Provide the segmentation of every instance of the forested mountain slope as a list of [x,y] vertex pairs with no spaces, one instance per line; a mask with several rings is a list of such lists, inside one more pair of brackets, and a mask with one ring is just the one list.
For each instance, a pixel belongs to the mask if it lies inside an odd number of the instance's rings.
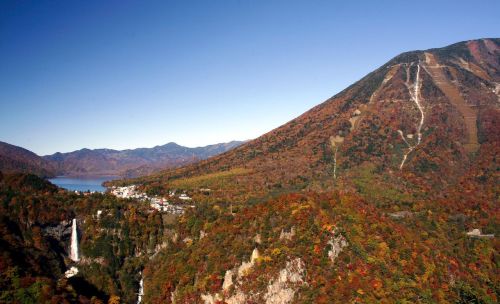
[[164,194],[171,190],[186,191],[197,203],[196,208],[181,218],[178,228],[179,238],[171,243],[145,267],[145,302],[150,303],[281,303],[497,303],[500,291],[497,271],[499,222],[498,201],[500,134],[500,39],[481,39],[459,43],[442,48],[401,54],[340,93],[288,123],[231,151],[195,164],[142,178],[118,182],[124,184],[136,184],[149,193]]
[[500,141],[500,39],[482,39],[457,43],[443,48],[409,52],[399,55],[345,90],[286,124],[227,153],[188,166],[132,181],[143,185],[151,191],[164,191],[169,188],[184,188],[209,187],[221,197],[239,193],[243,202],[248,193],[265,193],[290,189],[329,190],[336,185],[345,190],[355,187],[354,181],[367,171],[376,173],[380,183],[386,183],[402,192],[414,192],[437,193],[436,189],[455,187],[464,176],[478,177],[491,183],[498,177],[498,156]]
[[20,173],[30,173],[45,177],[50,177],[55,175],[56,171],[52,164],[41,157],[30,151],[20,147],[9,144],[4,142],[0,142],[0,171],[7,173],[17,172]]

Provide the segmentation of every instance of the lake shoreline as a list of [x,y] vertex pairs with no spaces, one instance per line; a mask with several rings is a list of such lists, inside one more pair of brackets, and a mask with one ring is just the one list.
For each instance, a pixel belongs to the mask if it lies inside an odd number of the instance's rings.
[[107,191],[107,187],[103,186],[104,183],[111,180],[119,178],[118,176],[113,176],[80,176],[79,177],[73,176],[56,176],[58,177],[48,179],[48,181],[61,188],[65,189],[69,191],[75,191],[88,192],[86,191],[95,192],[99,192],[103,193]]

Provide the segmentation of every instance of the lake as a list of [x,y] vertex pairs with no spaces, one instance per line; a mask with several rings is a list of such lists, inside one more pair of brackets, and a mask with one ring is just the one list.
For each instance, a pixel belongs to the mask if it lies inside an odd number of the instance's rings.
[[76,177],[60,176],[55,178],[49,179],[50,182],[62,188],[73,191],[86,191],[105,192],[106,188],[102,186],[103,182],[119,178],[116,176],[109,176],[87,177]]

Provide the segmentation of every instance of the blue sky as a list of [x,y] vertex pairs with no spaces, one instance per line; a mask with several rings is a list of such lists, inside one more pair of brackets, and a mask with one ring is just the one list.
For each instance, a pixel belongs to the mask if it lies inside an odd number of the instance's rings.
[[113,148],[118,149],[155,146],[172,141],[189,146],[198,146],[221,142],[254,138],[290,120],[335,94],[403,51],[439,47],[463,40],[488,37],[500,37],[500,1],[222,1],[4,1],[0,1],[0,140],[24,147],[42,155],[85,148]]

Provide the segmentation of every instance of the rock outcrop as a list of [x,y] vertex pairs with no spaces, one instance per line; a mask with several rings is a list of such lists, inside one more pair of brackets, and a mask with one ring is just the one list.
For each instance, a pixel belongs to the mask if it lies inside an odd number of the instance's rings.
[[331,248],[328,252],[328,256],[332,263],[333,262],[334,262],[343,249],[344,248],[348,246],[347,240],[339,233],[335,229],[332,231],[332,235],[328,242],[328,243],[331,247]]
[[305,284],[304,278],[305,274],[305,266],[303,262],[299,257],[295,259],[287,262],[285,268],[281,270],[277,278],[269,283],[266,294],[264,296],[265,304],[287,304],[292,302],[293,300],[298,286]]

